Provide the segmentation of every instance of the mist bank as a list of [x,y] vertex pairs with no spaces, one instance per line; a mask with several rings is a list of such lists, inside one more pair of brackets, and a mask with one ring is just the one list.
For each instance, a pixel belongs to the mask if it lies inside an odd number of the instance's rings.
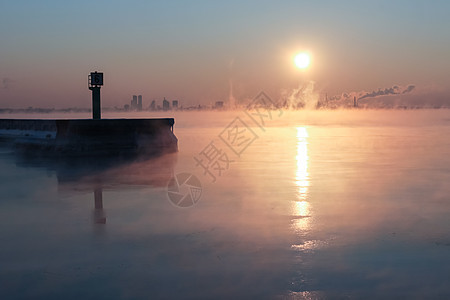
[[[429,109],[450,108],[450,88],[435,85],[417,86],[413,84],[401,85],[397,84],[368,91],[363,90],[357,91],[349,91],[336,95],[332,95],[327,92],[326,88],[313,81],[303,82],[292,88],[269,92],[262,89],[256,93],[248,96],[235,96],[233,88],[233,84],[230,80],[229,95],[207,101],[200,101],[190,104],[181,99],[155,99],[144,97],[140,105],[130,105],[127,100],[121,105],[114,105],[108,97],[102,98],[102,112],[127,112],[184,111],[244,110],[250,108],[262,107],[272,109],[297,110],[307,110],[318,109],[323,110],[347,108],[374,109]],[[9,107],[0,107],[0,114],[12,113],[91,113],[90,98],[77,100],[81,106],[63,108],[47,107],[34,107],[30,106],[25,108]],[[40,100],[41,104],[46,102]]]
[[[109,111],[102,114],[102,118],[106,119],[123,118],[175,118],[174,131],[178,128],[196,128],[201,127],[223,129],[238,117],[251,127],[259,127],[250,119],[248,114],[265,114],[264,121],[264,127],[288,127],[311,126],[347,126],[351,127],[370,126],[407,126],[411,127],[422,126],[450,126],[450,109],[442,109],[390,110],[378,109],[342,109],[324,110],[291,110],[287,109],[275,110],[249,110],[205,111],[192,111],[118,112]],[[91,113],[19,113],[15,114],[0,114],[0,118],[27,119],[91,119]]]

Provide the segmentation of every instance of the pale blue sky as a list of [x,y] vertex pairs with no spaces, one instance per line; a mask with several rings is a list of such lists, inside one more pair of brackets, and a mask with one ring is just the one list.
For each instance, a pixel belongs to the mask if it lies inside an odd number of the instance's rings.
[[[303,81],[315,80],[317,88],[330,94],[361,90],[374,90],[398,84],[448,86],[450,82],[450,2],[446,1],[168,1],[2,1],[0,7],[0,107],[55,106],[89,106],[90,94],[86,87],[87,75],[91,70],[105,71],[105,86],[102,92],[104,106],[123,105],[134,94],[142,94],[147,101],[164,97],[181,100],[187,103],[208,103],[229,98],[229,79],[233,81],[235,98],[241,99],[254,96],[259,90],[266,90],[276,96],[281,90],[293,88]],[[310,51],[313,61],[308,72],[300,72],[293,67],[292,54],[302,50]]]

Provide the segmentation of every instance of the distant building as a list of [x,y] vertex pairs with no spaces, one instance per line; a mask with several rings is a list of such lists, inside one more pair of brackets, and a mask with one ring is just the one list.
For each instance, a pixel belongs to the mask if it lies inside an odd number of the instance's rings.
[[163,105],[163,110],[165,111],[170,110],[170,102],[165,99],[165,98],[164,96]]
[[358,105],[356,97],[354,97],[354,106],[355,108],[359,106]]
[[142,95],[138,95],[137,102],[137,109],[138,111],[142,111]]
[[174,109],[178,109],[178,100],[173,100],[172,103],[172,108]]
[[137,97],[138,96],[134,95],[132,97],[131,106],[130,104],[131,110],[136,110],[137,108]]
[[218,101],[216,102],[215,103],[215,108],[218,109],[223,109],[224,103],[223,101]]
[[155,111],[156,109],[156,103],[154,99],[151,103],[150,108],[150,110]]

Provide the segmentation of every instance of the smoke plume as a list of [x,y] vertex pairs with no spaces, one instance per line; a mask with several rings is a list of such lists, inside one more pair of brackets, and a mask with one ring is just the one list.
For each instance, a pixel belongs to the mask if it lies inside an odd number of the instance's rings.
[[394,86],[389,88],[385,88],[384,90],[379,89],[378,91],[373,91],[369,93],[366,93],[361,96],[358,97],[359,100],[366,98],[381,96],[388,95],[395,95],[408,93],[414,90],[415,86],[414,85],[410,85],[405,88],[400,87],[396,85]]

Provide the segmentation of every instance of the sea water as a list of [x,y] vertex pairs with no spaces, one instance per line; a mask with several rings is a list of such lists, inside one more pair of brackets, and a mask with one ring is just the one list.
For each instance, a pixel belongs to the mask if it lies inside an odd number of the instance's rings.
[[[101,164],[91,160],[55,160],[17,155],[8,147],[0,148],[0,299],[82,299],[91,298],[117,299],[156,298],[222,299],[241,298],[267,299],[378,298],[444,298],[450,296],[450,183],[450,110],[338,110],[334,111],[210,112],[177,112],[129,114],[109,114],[104,117],[175,117],[174,132],[179,140],[179,152],[148,160]],[[173,194],[188,195],[182,203]],[[74,115],[32,117],[89,117]],[[182,183],[188,177],[196,180]]]

